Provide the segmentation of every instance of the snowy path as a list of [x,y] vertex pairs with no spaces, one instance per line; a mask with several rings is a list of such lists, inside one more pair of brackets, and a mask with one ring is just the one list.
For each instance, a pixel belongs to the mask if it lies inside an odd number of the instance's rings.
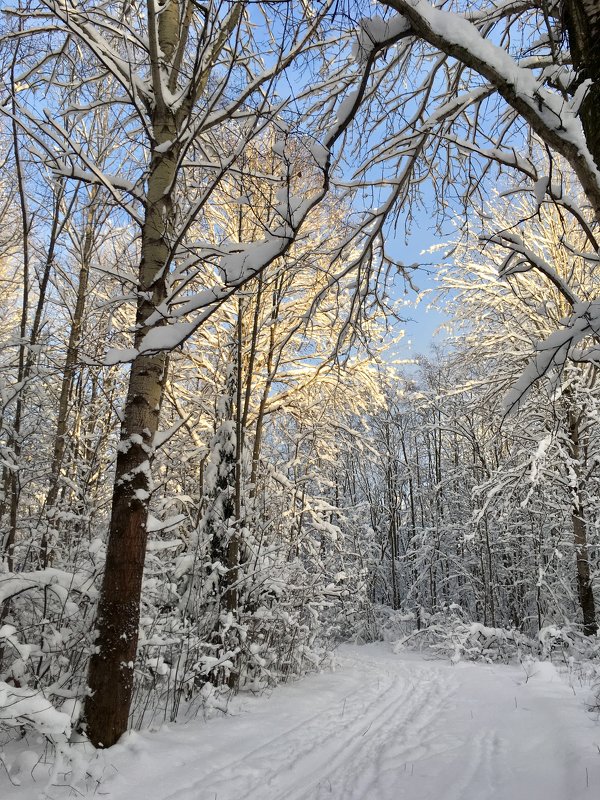
[[[106,800],[596,800],[600,797],[600,725],[584,712],[582,698],[558,678],[551,665],[541,665],[527,681],[523,668],[426,661],[413,654],[394,655],[386,644],[363,647],[343,647],[339,652],[339,670],[314,676],[277,690],[270,699],[251,700],[246,711],[203,724],[199,721],[156,734],[133,735],[128,743],[109,751],[115,773],[99,789]],[[34,797],[31,786],[9,790],[9,800]]]

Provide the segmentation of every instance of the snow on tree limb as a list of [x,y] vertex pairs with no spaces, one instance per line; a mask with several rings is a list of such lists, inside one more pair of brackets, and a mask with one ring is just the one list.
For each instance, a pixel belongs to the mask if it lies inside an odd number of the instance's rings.
[[577,115],[578,107],[558,94],[545,88],[542,80],[530,71],[520,66],[508,52],[483,36],[475,25],[459,14],[444,11],[434,7],[426,0],[383,0],[383,4],[393,9],[409,21],[414,34],[475,70],[489,81],[508,104],[518,111],[539,137],[567,159],[577,174],[584,190],[597,215],[600,216],[600,175],[587,146],[581,123]]

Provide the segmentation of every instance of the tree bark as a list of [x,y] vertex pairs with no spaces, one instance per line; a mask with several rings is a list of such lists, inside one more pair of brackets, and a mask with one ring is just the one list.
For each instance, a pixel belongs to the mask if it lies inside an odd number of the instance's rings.
[[576,564],[578,595],[583,619],[583,631],[586,636],[596,635],[598,629],[595,610],[595,602],[590,572],[589,555],[583,500],[583,491],[580,460],[580,419],[572,412],[568,413],[568,424],[570,453],[576,478],[576,484],[572,489],[572,508],[571,515],[576,556]]
[[594,636],[598,630],[596,619],[594,595],[591,581],[587,539],[585,522],[582,516],[580,507],[574,506],[572,514],[573,533],[576,551],[577,575],[578,596],[583,618],[583,631],[586,636]]
[[[168,364],[167,355],[162,352],[157,354],[140,354],[132,363],[117,460],[105,570],[98,609],[96,651],[91,658],[88,682],[90,691],[84,707],[88,738],[97,747],[111,747],[126,730],[133,691],[133,670],[137,651],[140,598],[147,539],[148,502],[152,488],[150,471]],[[173,146],[164,153],[154,151],[150,163],[145,218],[142,229],[136,328],[134,345],[138,351],[149,328],[146,321],[166,297],[166,268],[170,252],[169,232],[172,210],[172,195],[177,166],[177,147]],[[175,120],[167,111],[159,109],[154,113],[153,128],[157,137],[156,145],[176,140]]]
[[[26,337],[28,324],[30,279],[30,242],[31,218],[29,213],[25,181],[20,151],[14,94],[15,78],[15,66],[17,62],[19,48],[17,44],[10,70],[11,84],[13,88],[12,103],[13,118],[12,125],[12,140],[17,178],[17,188],[21,221],[23,276],[21,312],[19,327],[19,338],[17,380],[20,388],[16,401],[11,440],[13,455],[13,466],[9,473],[8,487],[9,509],[9,530],[1,550],[1,554],[6,554],[6,563],[9,571],[14,570],[14,552],[18,522],[18,513],[21,489],[20,470],[20,460],[22,449],[21,424],[23,416],[24,394],[28,366]],[[7,612],[8,606],[4,603],[2,617]]]
[[97,188],[93,186],[91,203],[88,210],[83,242],[75,308],[70,329],[60,394],[48,493],[46,499],[46,508],[48,519],[47,526],[43,533],[40,548],[40,562],[42,567],[47,567],[50,562],[53,543],[50,528],[55,525],[52,520],[56,518],[56,503],[60,486],[59,478],[65,452],[69,414],[69,400],[77,368],[89,280],[91,259],[95,242],[95,223],[94,214],[96,197],[98,192]]
[[211,71],[239,20],[245,3],[232,4],[231,12],[219,27],[202,61],[187,81],[183,101],[174,112],[165,99],[165,85],[172,94],[183,74],[179,67],[184,59],[194,6],[184,0],[169,0],[161,5],[148,0],[147,5],[150,80],[152,85],[152,103],[148,104],[150,152],[142,228],[134,348],[139,352],[132,364],[118,452],[105,569],[98,610],[96,651],[90,660],[88,683],[90,692],[86,700],[84,711],[88,737],[95,746],[110,747],[126,732],[133,691],[134,665],[137,651],[140,601],[147,537],[148,502],[152,488],[150,471],[154,452],[154,441],[167,377],[168,359],[165,352],[141,352],[144,339],[151,329],[149,319],[167,299],[167,272],[175,239],[175,199],[182,144],[181,132],[188,129],[196,101],[205,90]]
[[[391,8],[406,18],[411,23],[411,33],[483,76],[543,141],[568,161],[575,172],[596,215],[600,217],[600,187],[597,174],[576,141],[564,133],[564,127],[549,121],[550,114],[538,112],[530,97],[517,89],[511,70],[485,59],[479,47],[467,46],[468,36],[463,36],[461,41],[455,41],[456,37],[449,35],[445,23],[447,19],[461,20],[461,15],[430,8],[427,14],[409,0],[381,0],[382,4]],[[598,35],[600,31],[597,8],[597,0],[565,0],[565,8],[572,11],[571,18],[567,15],[567,27],[575,50],[581,46],[586,69],[597,75]],[[598,154],[593,152],[594,142],[600,143],[600,134],[596,126],[600,115],[593,97],[587,100],[592,140],[588,142],[588,148],[598,165]],[[589,135],[583,109],[579,109],[585,136]],[[468,29],[468,35],[472,38],[479,36],[474,26]],[[584,33],[586,24],[591,28],[590,34]]]
[[596,165],[600,170],[600,3],[596,0],[564,0],[563,18],[569,39],[570,50],[577,76],[576,81],[577,86],[589,79],[590,83],[581,105],[579,113],[588,146]]

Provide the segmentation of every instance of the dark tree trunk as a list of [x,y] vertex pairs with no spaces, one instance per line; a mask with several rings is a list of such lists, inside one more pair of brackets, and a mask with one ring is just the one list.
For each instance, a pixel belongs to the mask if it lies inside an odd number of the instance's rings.
[[571,513],[576,557],[578,595],[583,619],[583,629],[586,636],[596,635],[598,628],[596,619],[594,595],[590,572],[589,555],[583,500],[583,490],[580,461],[581,452],[580,441],[580,419],[573,412],[569,412],[568,419],[571,457],[576,478],[576,485],[572,490],[572,509]]
[[95,244],[95,205],[98,192],[95,187],[92,191],[92,198],[87,214],[87,219],[82,247],[76,303],[72,318],[62,379],[50,475],[50,480],[46,503],[48,518],[47,526],[43,533],[40,548],[40,563],[43,568],[48,567],[52,557],[52,535],[50,529],[56,525],[56,506],[60,485],[60,474],[65,452],[68,432],[69,412],[69,399],[76,375],[88,288],[91,261]]
[[564,0],[564,23],[568,34],[570,49],[577,76],[577,86],[587,80],[592,81],[580,106],[580,116],[588,147],[598,168],[600,168],[600,0]]
[[[95,746],[112,746],[126,730],[133,692],[134,665],[137,651],[141,590],[147,538],[148,503],[152,485],[150,472],[169,359],[162,353],[137,355],[132,364],[117,460],[105,571],[98,609],[96,651],[90,660],[89,689],[84,711],[88,737]],[[134,348],[140,352],[143,340],[152,328],[150,317],[166,302],[168,269],[176,237],[175,198],[183,142],[181,132],[188,129],[194,104],[205,90],[211,71],[243,11],[245,3],[232,4],[232,12],[200,60],[204,68],[197,67],[185,101],[175,113],[165,100],[164,74],[169,73],[168,90],[174,94],[180,76],[187,71],[181,69],[195,4],[174,0],[160,7],[148,0],[147,7],[150,76],[154,95],[152,104],[148,106],[151,156],[146,179],[145,213],[142,229]]]
[[[133,690],[133,669],[137,652],[140,598],[147,539],[148,502],[152,486],[150,472],[153,453],[153,440],[157,431],[168,362],[165,352],[152,355],[138,355],[132,364],[118,452],[105,569],[98,610],[96,652],[91,658],[88,681],[90,692],[84,707],[88,738],[96,746],[111,747],[126,732]],[[145,220],[142,230],[138,305],[136,317],[135,347],[139,350],[143,339],[149,330],[147,323],[150,316],[166,298],[166,266],[169,255],[169,228],[172,213],[171,194],[176,170],[177,154],[172,147],[166,154],[158,152],[153,156],[149,173]],[[161,141],[174,140],[176,136],[173,119],[165,115],[161,121],[155,119],[155,130],[161,130]]]
[[573,532],[576,551],[578,595],[583,618],[583,631],[586,636],[596,635],[598,629],[595,611],[595,603],[591,580],[585,521],[581,515],[581,509],[575,507],[572,514]]

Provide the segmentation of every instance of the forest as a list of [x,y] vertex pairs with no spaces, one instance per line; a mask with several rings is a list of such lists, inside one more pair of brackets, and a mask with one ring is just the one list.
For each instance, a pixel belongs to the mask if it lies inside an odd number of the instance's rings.
[[[600,404],[600,8],[596,0],[206,0],[6,0],[0,12],[0,547],[0,752],[33,735],[65,775],[75,768],[74,743],[85,740],[92,749],[112,748],[125,734],[226,708],[238,694],[260,693],[326,667],[339,643],[389,640],[458,661],[558,660],[585,673],[599,700]],[[445,334],[436,345],[409,353],[402,332],[417,300],[446,314]],[[405,243],[424,242],[416,264]]]

